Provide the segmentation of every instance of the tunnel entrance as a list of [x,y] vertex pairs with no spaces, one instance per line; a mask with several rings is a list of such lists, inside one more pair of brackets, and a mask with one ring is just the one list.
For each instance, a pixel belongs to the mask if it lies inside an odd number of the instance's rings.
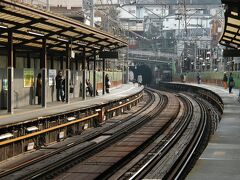
[[153,80],[152,71],[149,66],[145,65],[138,65],[136,66],[132,66],[130,67],[130,71],[132,71],[134,75],[134,79],[137,81],[139,75],[142,75],[142,83],[143,85],[150,84],[151,84],[152,80]]

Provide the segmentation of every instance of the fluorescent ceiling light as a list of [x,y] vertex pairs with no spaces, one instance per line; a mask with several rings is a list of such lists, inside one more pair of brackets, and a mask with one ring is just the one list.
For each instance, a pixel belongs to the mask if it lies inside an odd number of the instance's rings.
[[83,42],[77,42],[78,45],[81,45],[86,46],[87,43]]
[[65,39],[61,37],[57,37],[57,39],[65,42],[68,42],[68,39]]
[[31,30],[26,31],[30,34],[38,36],[42,36],[43,38],[44,34],[43,33]]
[[5,25],[3,24],[2,24],[0,24],[0,28],[5,29],[9,28]]
[[231,14],[235,16],[238,16],[238,12],[231,11]]

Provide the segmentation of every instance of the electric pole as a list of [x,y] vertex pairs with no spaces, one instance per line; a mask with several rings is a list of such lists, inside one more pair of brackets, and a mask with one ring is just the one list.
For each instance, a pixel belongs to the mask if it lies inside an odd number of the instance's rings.
[[90,0],[90,24],[93,28],[94,26],[94,0]]
[[50,0],[47,0],[47,6],[46,7],[47,11],[50,11]]

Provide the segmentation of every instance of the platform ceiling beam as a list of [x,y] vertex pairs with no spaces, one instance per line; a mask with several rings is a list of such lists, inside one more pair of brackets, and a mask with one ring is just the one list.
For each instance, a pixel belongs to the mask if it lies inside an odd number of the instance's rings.
[[232,1],[226,0],[222,0],[222,4],[223,2],[226,6],[225,16],[225,20],[224,29],[221,37],[219,41],[220,44],[224,46],[240,50],[240,7],[240,1],[238,0],[239,1],[230,0]]

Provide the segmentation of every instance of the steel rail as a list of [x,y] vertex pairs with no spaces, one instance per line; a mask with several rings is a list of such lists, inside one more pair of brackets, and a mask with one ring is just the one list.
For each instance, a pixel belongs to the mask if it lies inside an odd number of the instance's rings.
[[[13,173],[22,169],[28,166],[28,165],[32,165],[36,163],[44,160],[47,158],[60,153],[61,152],[71,148],[77,145],[78,144],[84,142],[82,141],[77,142],[79,143],[75,143],[67,147],[62,148],[52,153],[42,157],[35,159],[28,163],[24,164],[24,166],[21,166],[16,169],[13,169],[7,172],[2,172],[4,173],[0,174],[0,177],[3,177],[7,175],[13,174]],[[59,162],[51,167],[49,166],[41,170],[45,170],[46,173],[48,173],[50,169],[54,169],[54,166],[59,166],[59,164],[63,164],[68,162],[72,160],[72,159],[76,159],[77,157],[85,154],[95,150],[95,149],[99,149],[97,150],[101,149],[97,147],[100,145],[95,144],[83,150],[81,151],[83,152],[78,152],[78,155],[73,155],[71,159],[68,159],[63,162],[59,163]],[[26,177],[21,177],[21,179],[30,179],[33,177],[37,178],[35,177],[41,176],[45,173],[43,172],[38,172],[36,171],[32,174],[30,174]],[[154,100],[150,99],[148,102],[148,105],[143,108],[139,111],[130,116],[131,118],[136,116],[136,115],[141,113],[145,111],[151,104]],[[98,137],[103,132],[90,136],[91,137],[87,139],[89,140]],[[107,142],[103,142],[102,144],[106,143]],[[106,130],[107,131],[109,128],[106,129]],[[147,93],[149,93],[148,90]],[[112,125],[111,127],[113,127]]]
[[[26,180],[38,178],[43,178],[52,174],[53,174],[60,169],[66,169],[63,167],[69,166],[69,164],[76,162],[80,158],[83,160],[88,157],[96,153],[112,144],[112,143],[121,139],[130,133],[143,124],[144,124],[146,119],[142,118],[143,119],[139,119],[140,122],[133,123],[124,128],[123,129],[123,130],[118,132],[114,134],[109,138],[97,144],[95,144],[83,150],[83,153],[80,152],[72,154],[60,160],[42,168],[37,170],[32,173],[30,173],[24,177],[21,177],[22,180]],[[153,95],[153,93],[151,93],[152,98],[150,103],[149,106],[153,103],[155,99]]]
[[195,152],[196,152],[201,144],[201,140],[203,139],[207,124],[208,115],[207,114],[208,109],[205,103],[201,102],[201,101],[196,99],[196,101],[199,105],[201,109],[201,115],[202,115],[201,119],[201,123],[200,123],[198,128],[196,129],[198,130],[195,134],[194,139],[193,139],[191,144],[190,145],[188,149],[187,147],[187,151],[188,152],[184,153],[184,157],[182,157],[180,162],[178,162],[177,168],[174,169],[174,170],[168,178],[169,179],[173,179],[177,180],[181,178],[179,177],[182,177],[186,170],[189,164],[189,163],[193,157]]
[[129,180],[138,179],[142,179],[155,165],[169,150],[180,137],[184,130],[187,126],[193,114],[193,107],[191,103],[187,100],[186,99],[185,104],[188,108],[188,112],[182,117],[182,121],[183,121],[177,131],[175,131],[173,135],[169,138],[171,139],[167,139],[167,142],[156,152],[155,153],[153,157],[151,158],[146,162],[145,162],[143,166],[129,178]]
[[[69,146],[61,148],[49,154],[46,154],[42,156],[35,158],[27,162],[21,164],[15,167],[2,172],[0,172],[0,178],[5,176],[22,169],[35,163],[54,155],[71,148],[79,144],[89,140],[95,138],[101,134],[102,133],[104,132],[100,131],[92,135],[91,134],[82,140],[79,140],[74,143],[75,144],[70,144]],[[8,144],[14,142],[24,139],[39,135],[45,133],[73,124],[92,118],[99,116],[99,114],[97,113],[93,114],[93,115],[79,119],[76,120],[71,122],[56,126],[40,131],[17,138],[12,139],[7,142],[3,141],[0,145]],[[129,119],[144,111],[151,103],[151,97],[147,102],[148,105],[145,107],[136,112],[127,118],[128,119]],[[128,120],[124,120],[119,123],[116,123],[116,125],[111,125],[111,126],[104,129],[104,131],[108,131],[109,129],[121,124]],[[135,99],[130,102],[134,102],[138,100],[144,96],[141,94]],[[149,91],[147,91],[147,92],[150,97]]]

